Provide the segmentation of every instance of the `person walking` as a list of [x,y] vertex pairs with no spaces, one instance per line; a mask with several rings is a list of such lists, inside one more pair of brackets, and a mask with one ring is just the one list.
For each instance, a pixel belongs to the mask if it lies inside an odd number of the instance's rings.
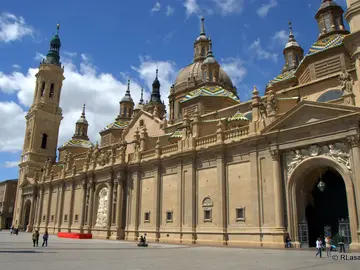
[[331,238],[330,236],[326,236],[325,239],[325,245],[327,253],[327,257],[330,257],[331,255]]
[[322,240],[321,242],[320,238],[317,238],[316,244],[317,252],[315,256],[316,258],[319,254],[321,259],[322,257]]
[[39,232],[36,230],[32,235],[33,247],[36,247],[34,246],[38,247],[39,237]]
[[286,240],[286,248],[291,248],[292,247],[291,240],[289,236],[290,235],[287,236],[285,242]]
[[338,246],[339,244],[340,253],[345,253],[345,251],[344,238],[341,234],[339,237]]
[[44,244],[47,248],[48,242],[48,238],[49,236],[47,231],[46,230],[43,236],[43,241],[42,245],[44,248]]

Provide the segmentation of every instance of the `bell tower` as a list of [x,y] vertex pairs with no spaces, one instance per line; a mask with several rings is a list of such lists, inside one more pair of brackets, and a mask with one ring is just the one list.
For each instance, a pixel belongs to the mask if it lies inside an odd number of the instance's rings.
[[[59,105],[63,80],[65,79],[63,75],[64,71],[61,66],[60,57],[60,50],[61,44],[59,36],[59,25],[57,25],[56,33],[50,41],[50,48],[45,59],[40,64],[38,73],[36,75],[36,80],[33,103],[25,117],[26,121],[26,126],[24,144],[19,167],[19,177],[14,219],[14,225],[25,228],[27,226],[30,231],[34,223],[34,214],[36,195],[36,185],[39,179],[41,168],[43,168],[45,161],[50,160],[54,162],[56,158],[56,152],[58,140],[59,127],[62,119],[62,111]],[[23,201],[21,187],[30,185],[33,189],[33,196],[31,199],[30,213],[23,213],[24,203],[29,203]]]

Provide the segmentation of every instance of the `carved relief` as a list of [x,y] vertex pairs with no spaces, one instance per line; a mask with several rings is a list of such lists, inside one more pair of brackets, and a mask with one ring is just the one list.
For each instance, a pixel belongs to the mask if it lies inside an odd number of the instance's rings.
[[333,144],[327,145],[320,147],[316,145],[313,145],[306,149],[298,149],[294,151],[289,152],[286,154],[286,158],[287,172],[289,176],[299,164],[301,162],[306,159],[313,157],[320,156],[327,156],[344,165],[351,171],[350,161],[349,148],[343,143],[335,143]]
[[108,189],[109,188],[105,187],[101,189],[99,193],[98,208],[97,214],[96,225],[94,226],[105,227],[106,227],[107,219],[107,214],[108,196]]
[[342,73],[339,76],[339,80],[341,84],[341,89],[342,89],[344,94],[352,94],[353,92],[353,79],[351,75],[344,69],[342,69]]
[[100,166],[104,166],[108,164],[110,162],[111,152],[107,150],[104,150],[100,152],[98,163]]

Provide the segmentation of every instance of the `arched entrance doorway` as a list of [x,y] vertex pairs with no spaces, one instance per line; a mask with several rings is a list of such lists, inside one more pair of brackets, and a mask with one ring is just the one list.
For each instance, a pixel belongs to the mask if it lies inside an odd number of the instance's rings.
[[[308,241],[310,247],[314,247],[317,239],[320,235],[324,236],[329,235],[336,238],[341,230],[340,225],[348,221],[349,217],[345,184],[341,176],[337,171],[330,167],[320,167],[311,171],[306,175],[301,183],[299,182],[296,190],[298,199],[298,216],[300,216],[300,221],[306,221],[308,229]],[[345,236],[348,236],[349,227]]]
[[288,196],[288,216],[289,231],[295,241],[301,244],[302,247],[315,246],[316,238],[322,235],[329,234],[334,238],[340,233],[351,241],[351,235],[357,235],[357,221],[356,208],[354,194],[354,187],[350,176],[350,172],[345,166],[326,156],[308,158],[301,162],[294,170],[289,177],[287,188]]
[[22,226],[22,229],[26,230],[30,220],[31,203],[30,200],[27,200],[24,205],[23,212],[24,210],[23,222],[21,228]]

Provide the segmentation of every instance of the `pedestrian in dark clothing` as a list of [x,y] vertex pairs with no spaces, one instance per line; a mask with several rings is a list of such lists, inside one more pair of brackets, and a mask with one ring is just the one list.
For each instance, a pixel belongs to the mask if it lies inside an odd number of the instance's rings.
[[48,238],[49,236],[47,231],[45,231],[45,234],[43,236],[43,241],[42,245],[43,247],[46,246],[47,248],[48,242]]
[[322,238],[317,238],[316,244],[317,252],[315,256],[316,258],[319,254],[321,259],[322,257],[322,241],[320,239]]
[[338,244],[340,249],[340,253],[345,253],[345,252],[344,237],[341,235],[340,234]]
[[34,246],[38,247],[39,237],[39,232],[36,230],[32,235],[33,247],[36,247]]

